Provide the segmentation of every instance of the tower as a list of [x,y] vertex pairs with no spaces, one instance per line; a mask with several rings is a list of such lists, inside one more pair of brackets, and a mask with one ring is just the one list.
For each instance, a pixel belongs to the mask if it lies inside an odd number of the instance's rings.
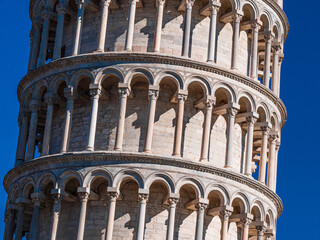
[[282,211],[282,201],[276,193],[277,165],[282,125],[286,122],[286,109],[279,97],[281,64],[283,57],[283,45],[289,30],[288,21],[282,9],[282,0],[128,0],[30,0],[30,14],[32,23],[31,44],[28,72],[20,82],[17,90],[20,103],[18,140],[15,166],[5,177],[4,186],[8,194],[5,221],[5,239],[59,240],[132,239],[142,240],[175,239],[267,240],[276,238],[276,222]]

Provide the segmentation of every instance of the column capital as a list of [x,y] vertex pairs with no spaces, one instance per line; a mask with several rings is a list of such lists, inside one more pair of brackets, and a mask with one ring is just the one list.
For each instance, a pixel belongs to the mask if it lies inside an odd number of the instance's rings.
[[87,192],[77,192],[78,197],[80,200],[81,201],[87,201],[89,197],[89,193]]
[[157,0],[156,2],[157,6],[160,5],[164,5],[166,1],[167,0]]
[[270,133],[271,129],[271,127],[269,123],[266,124],[269,124],[265,126],[261,126],[260,128],[263,134],[269,135],[268,134]]
[[149,88],[148,92],[149,98],[150,99],[157,99],[159,94],[159,88],[158,86],[150,85]]
[[244,217],[240,219],[240,220],[243,225],[244,226],[248,226],[252,223],[253,219],[250,217]]
[[270,30],[268,33],[267,31],[264,35],[264,38],[266,42],[270,42],[271,44],[272,39],[273,41],[274,35]]
[[119,85],[118,92],[120,98],[125,97],[127,97],[130,93],[130,89],[127,87],[120,87]]
[[67,101],[73,100],[74,96],[74,91],[73,87],[69,87],[71,86],[67,87],[64,89],[64,96],[69,100]]
[[277,42],[272,44],[272,48],[274,52],[275,53],[280,54],[280,52],[282,48],[280,43]]
[[234,15],[232,17],[233,21],[237,23],[241,23],[239,22],[241,21],[244,14],[242,11],[236,10],[238,11],[235,11]]
[[189,96],[185,93],[179,93],[178,91],[177,96],[178,101],[183,101],[184,103],[187,99],[187,96]]
[[138,0],[129,0],[129,4],[132,3],[130,4],[135,4],[140,1]]
[[58,14],[66,14],[68,10],[68,6],[67,5],[63,3],[59,3],[58,5],[57,3],[56,10]]
[[175,205],[179,202],[179,198],[175,197],[169,197],[168,200],[169,206],[177,206]]
[[219,213],[220,217],[225,221],[229,221],[229,217],[232,215],[232,211],[227,209],[223,209],[225,210],[221,210]]
[[104,6],[109,6],[111,2],[111,0],[101,0],[101,5]]
[[194,4],[195,0],[185,0],[186,2],[186,8],[188,9],[192,8],[192,7]]
[[149,190],[147,189],[139,189],[138,192],[138,200],[139,202],[144,201],[148,201],[149,194]]
[[51,190],[51,194],[55,201],[60,201],[62,197],[61,189],[60,188],[58,189],[53,189]]
[[278,139],[278,135],[273,133],[269,134],[269,140],[270,144],[276,144]]
[[35,28],[41,29],[40,28],[42,27],[43,21],[40,17],[38,17],[34,19],[32,23],[32,27]]
[[195,207],[197,210],[198,211],[203,211],[207,208],[208,204],[209,203],[197,202],[195,206]]
[[91,98],[99,98],[101,94],[101,87],[97,84],[90,84],[89,89],[89,94]]
[[209,3],[210,5],[209,10],[211,11],[215,11],[217,12],[221,6],[221,3],[216,0],[210,0]]
[[44,97],[44,102],[49,105],[49,104],[53,104],[56,100],[56,98],[55,94],[51,92],[47,92]]
[[31,198],[33,203],[35,207],[38,206],[36,207],[40,207],[40,205],[44,202],[45,198],[45,195],[41,193],[33,193],[32,195],[31,193]]
[[109,202],[110,201],[116,201],[119,197],[120,196],[118,192],[116,191],[111,191],[109,192],[108,190],[107,194]]
[[251,25],[252,31],[257,32],[259,32],[260,29],[263,24],[262,23],[259,19],[256,19]]
[[216,98],[213,96],[206,96],[206,100],[205,98],[204,103],[206,106],[206,108],[211,108],[215,105],[216,101]]
[[86,0],[76,0],[76,3],[79,9],[80,8],[86,6],[88,3]]
[[247,117],[246,118],[246,122],[247,124],[251,124],[254,125],[257,121],[258,118],[255,116],[249,116]]
[[230,117],[231,116],[235,117],[238,112],[239,108],[235,107],[230,107],[228,108],[227,109],[227,113]]
[[262,236],[263,237],[266,230],[266,226],[262,225],[257,225],[256,227],[258,234],[258,236]]
[[29,105],[29,107],[30,111],[35,112],[33,111],[38,111],[40,108],[40,104],[38,100],[34,99],[32,100],[31,101]]
[[47,20],[53,17],[54,17],[55,14],[54,13],[51,9],[48,8],[44,9],[41,13],[41,15],[43,20]]

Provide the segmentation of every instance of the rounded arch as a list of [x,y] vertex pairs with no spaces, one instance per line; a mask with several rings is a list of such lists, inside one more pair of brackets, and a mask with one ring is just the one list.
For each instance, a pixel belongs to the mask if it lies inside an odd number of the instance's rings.
[[264,221],[265,219],[265,214],[264,207],[260,200],[256,199],[257,200],[254,200],[251,207],[250,212],[254,217],[253,221]]
[[[240,93],[238,96],[238,98],[237,102],[240,106],[240,113],[241,111],[242,105],[245,104],[248,112],[255,111],[256,107],[256,103],[251,94],[245,91],[241,92]],[[240,100],[244,100],[243,102]]]
[[221,14],[225,14],[233,11],[237,9],[239,9],[240,5],[240,0],[219,0],[217,1],[221,3],[221,7],[219,11],[221,11]]
[[135,181],[138,185],[139,188],[144,189],[145,187],[145,179],[144,177],[139,171],[135,170],[122,170],[115,175],[113,183],[113,187],[115,187],[119,190],[122,183],[125,179],[131,179]]
[[[273,33],[275,34],[275,38],[276,42],[281,43],[282,43],[282,34],[283,36],[281,25],[278,20],[276,20],[273,25]],[[276,33],[275,31],[276,29]]]
[[159,181],[165,184],[168,189],[169,193],[174,193],[175,191],[175,184],[173,179],[169,174],[165,173],[152,173],[146,178],[145,187],[147,189],[149,189],[152,184],[158,181]]
[[106,169],[102,168],[104,169],[96,169],[92,170],[85,175],[83,183],[83,186],[86,187],[90,188],[91,186],[91,184],[94,180],[95,179],[100,177],[105,179],[108,183],[108,187],[111,187],[113,182],[113,178],[111,173]]
[[219,83],[214,84],[212,88],[212,95],[214,95],[216,97],[217,103],[215,104],[219,105],[220,98],[221,99],[226,99],[227,102],[236,102],[236,94],[234,90],[231,86],[227,84],[222,82],[217,82]]
[[183,79],[181,75],[178,73],[172,71],[168,71],[166,70],[161,72],[156,75],[154,80],[154,84],[159,86],[162,80],[166,78],[168,78],[170,79],[176,84],[177,88],[182,90],[184,87]]
[[35,186],[35,192],[43,192],[47,184],[51,181],[53,184],[54,187],[56,183],[56,176],[51,172],[44,172],[37,180]]
[[[240,9],[243,11],[244,15],[242,19],[242,21],[246,22],[247,21],[257,19],[259,15],[259,9],[255,2],[251,0],[246,0],[248,1],[243,1],[241,4]],[[250,15],[250,19],[249,17]]]
[[21,195],[20,196],[24,199],[30,199],[30,196],[33,191],[34,193],[35,185],[35,181],[33,177],[29,177],[25,179],[21,185],[21,192],[20,190]]
[[147,69],[143,68],[133,68],[135,69],[131,69],[126,75],[124,79],[124,83],[128,83],[128,85],[131,85],[131,82],[133,78],[137,76],[141,76],[147,79],[149,83],[149,85],[154,85],[154,77],[152,73]]
[[198,198],[204,198],[204,189],[205,189],[201,181],[197,179],[189,177],[182,177],[177,181],[176,186],[175,193],[179,193],[180,190],[183,186],[188,185],[192,186]]
[[269,108],[266,103],[262,102],[259,102],[257,105],[257,110],[256,110],[259,115],[259,117],[258,121],[261,122],[269,122],[270,120],[270,113]]
[[83,187],[83,178],[82,174],[74,170],[66,170],[60,174],[56,183],[56,187],[61,189],[64,190],[65,186],[70,179],[75,178],[77,179],[81,187],[82,185]]
[[41,99],[41,97],[45,91],[48,91],[48,83],[47,81],[43,79],[34,86],[33,97],[33,98],[38,100],[39,102]]
[[115,67],[108,67],[101,69],[97,74],[94,80],[94,83],[99,85],[100,87],[105,78],[110,77],[108,76],[113,76],[119,79],[119,82],[123,83],[125,78],[123,72],[119,69]]
[[202,89],[205,97],[206,96],[211,95],[211,90],[210,85],[207,79],[203,77],[195,75],[192,75],[186,79],[185,83],[184,90],[188,91],[188,88],[191,83],[198,83]]
[[274,217],[275,215],[271,209],[268,209],[266,213],[266,220],[265,220],[267,224],[267,228],[273,230],[275,226],[275,219]]
[[271,122],[273,131],[280,131],[280,121],[278,116],[276,112],[273,112],[271,116]]
[[57,94],[58,88],[61,83],[65,82],[66,86],[70,85],[69,84],[69,76],[68,78],[67,74],[63,73],[58,73],[60,74],[55,75],[50,82],[49,89],[49,91],[54,93]]
[[75,90],[76,88],[77,90],[78,84],[81,80],[85,78],[89,78],[90,79],[90,83],[93,83],[94,79],[93,75],[90,71],[86,69],[82,69],[73,74],[71,78],[70,79],[70,86],[72,86]]
[[270,12],[265,9],[263,9],[260,14],[259,18],[262,23],[262,25],[260,29],[261,32],[266,31],[271,31],[271,27],[273,26],[272,22],[272,18]]
[[234,207],[234,211],[237,211],[237,209],[235,209],[234,203],[236,203],[238,205],[240,213],[248,213],[249,209],[251,209],[249,200],[247,196],[244,193],[240,192],[235,192],[231,198],[231,202],[230,200],[232,206]]
[[22,100],[21,106],[22,104],[25,108],[29,108],[29,105],[33,97],[33,89],[31,88],[26,89],[23,93],[21,98]]
[[9,188],[8,192],[8,196],[9,202],[14,203],[15,203],[16,199],[20,196],[19,188],[19,184],[17,183],[12,184]]
[[230,205],[230,195],[227,189],[223,186],[219,184],[210,184],[206,189],[205,198],[208,198],[211,193],[213,192],[217,193],[217,194],[222,200],[222,205]]
[[[41,17],[41,14],[46,5],[44,0],[39,0],[41,1],[36,1],[36,3],[33,9],[34,9],[33,14],[30,15],[32,15],[31,18],[34,17],[32,18],[36,18]],[[30,12],[31,14],[31,11]]]

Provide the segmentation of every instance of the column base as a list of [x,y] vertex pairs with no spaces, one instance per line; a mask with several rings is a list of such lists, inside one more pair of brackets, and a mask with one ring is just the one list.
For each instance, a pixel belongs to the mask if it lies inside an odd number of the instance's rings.
[[147,153],[152,153],[152,151],[147,149],[146,149],[142,152]]
[[95,53],[101,53],[106,52],[102,49],[98,49],[93,52]]

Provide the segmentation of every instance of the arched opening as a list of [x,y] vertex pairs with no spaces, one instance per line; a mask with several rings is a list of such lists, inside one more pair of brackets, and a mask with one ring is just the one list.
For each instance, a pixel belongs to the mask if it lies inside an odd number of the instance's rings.
[[184,115],[183,131],[182,140],[182,156],[193,161],[198,161],[200,158],[200,152],[202,140],[202,127],[204,119],[204,114],[202,110],[204,109],[204,102],[206,95],[205,88],[203,84],[199,82],[195,81],[188,84],[188,94],[187,98],[185,102]]
[[74,89],[75,96],[74,101],[72,118],[71,131],[68,151],[79,151],[84,150],[87,144],[87,139],[88,133],[89,123],[91,108],[91,102],[89,92],[89,86],[91,82],[90,78],[87,76],[85,76],[80,78],[77,82],[76,89]]
[[168,196],[169,190],[166,184],[162,181],[156,181],[152,183],[149,189],[149,196],[147,205],[146,218],[146,222],[145,235],[149,239],[157,239],[162,240],[160,239],[166,240],[168,213],[167,206],[163,205]]
[[23,190],[22,196],[24,201],[26,201],[26,200],[30,202],[30,204],[24,204],[23,221],[22,235],[22,239],[27,239],[28,234],[29,236],[33,212],[33,208],[31,195],[34,193],[34,185],[31,183],[27,183]]
[[87,205],[86,224],[84,235],[84,239],[92,238],[93,239],[101,239],[101,238],[105,239],[106,227],[107,218],[108,214],[108,200],[109,198],[107,193],[108,181],[104,177],[98,176],[91,181],[90,188],[90,193],[89,200]]
[[218,213],[219,213],[219,208],[224,206],[225,205],[223,195],[218,191],[215,190],[210,192],[208,196],[209,202],[207,213],[205,216],[204,231],[205,240],[214,239],[220,239],[221,237],[221,228],[222,224],[221,219]]
[[149,85],[149,80],[146,75],[140,74],[135,74],[132,78],[130,84],[131,89],[131,93],[128,98],[125,124],[125,128],[123,146],[123,151],[129,151],[142,152],[144,148],[145,143],[147,126],[148,116],[149,97],[148,93]]
[[180,196],[176,211],[176,219],[175,223],[177,227],[176,229],[175,227],[175,237],[176,235],[179,240],[182,236],[186,239],[194,239],[195,233],[195,224],[197,216],[197,212],[193,210],[189,209],[187,209],[185,205],[194,200],[198,197],[197,191],[193,185],[189,184],[185,184],[180,188],[179,192]]
[[157,104],[156,108],[154,129],[153,136],[153,145],[152,152],[158,154],[162,154],[170,156],[172,152],[174,141],[174,136],[175,132],[177,108],[176,101],[176,96],[178,89],[176,82],[172,77],[164,77],[160,82],[159,96],[157,100]]
[[99,99],[99,108],[97,122],[95,142],[95,150],[113,150],[114,148],[116,136],[116,130],[118,122],[119,110],[119,101],[118,86],[120,79],[116,75],[110,74],[103,78],[101,82],[101,95]]
[[216,47],[216,51],[215,56],[216,62],[218,65],[229,69],[231,66],[232,51],[233,41],[233,27],[232,18],[223,19],[224,16],[227,16],[231,14],[234,10],[233,2],[229,0],[221,0],[221,6],[218,12],[218,19],[221,21],[217,21],[217,28]]
[[[231,219],[229,226],[229,237],[232,239],[241,239],[241,234],[242,230],[240,226],[241,225],[240,222],[232,221]],[[233,208],[233,212],[230,218],[232,219],[232,215],[235,215],[242,214],[246,213],[246,208],[245,204],[241,198],[238,197],[233,200],[231,205]]]
[[70,177],[64,181],[62,191],[64,195],[61,202],[61,209],[59,218],[59,222],[64,222],[68,224],[59,224],[58,226],[57,235],[57,239],[64,239],[65,233],[67,231],[69,236],[76,236],[77,234],[80,206],[80,202],[77,197],[77,191],[80,186],[79,180],[75,177]]
[[[259,46],[258,50],[259,54],[258,75],[258,79],[262,84],[263,82],[263,70],[265,66],[265,54],[266,48],[265,39],[263,38],[262,37],[259,41],[258,46]],[[260,28],[260,35],[263,35],[269,32],[270,31],[270,27],[269,18],[264,14],[262,14],[260,18],[262,25]]]
[[62,79],[57,81],[54,87],[53,92],[57,98],[57,101],[54,107],[52,120],[51,135],[49,147],[49,155],[54,154],[60,152],[61,148],[62,142],[64,123],[66,108],[67,99],[64,95],[64,91],[67,86],[66,82]]
[[122,182],[120,186],[120,198],[117,202],[117,206],[116,209],[114,226],[113,237],[119,236],[119,238],[125,234],[128,239],[136,239],[137,229],[138,217],[139,211],[138,192],[139,186],[137,182],[131,178],[125,178]]

